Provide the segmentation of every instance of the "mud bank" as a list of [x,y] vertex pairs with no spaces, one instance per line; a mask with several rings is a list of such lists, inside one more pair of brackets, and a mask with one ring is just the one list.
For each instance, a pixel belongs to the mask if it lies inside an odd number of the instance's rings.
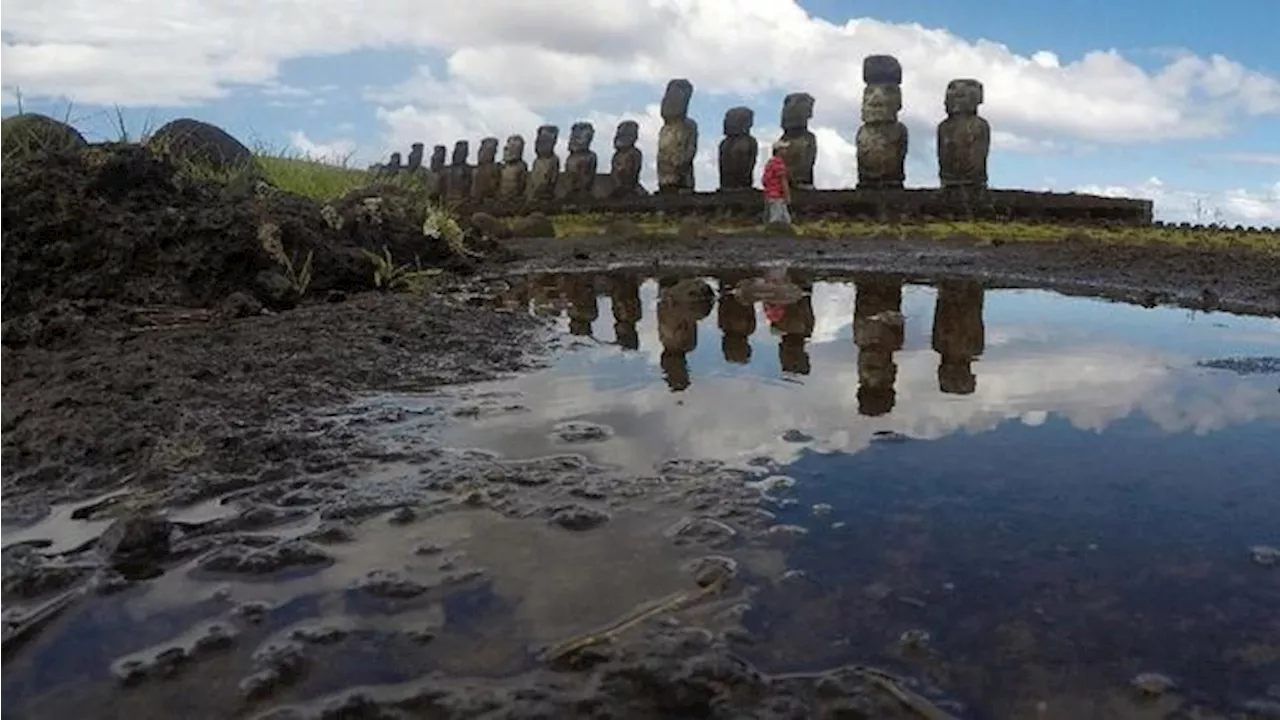
[[524,241],[519,246],[526,259],[507,267],[513,273],[550,269],[581,270],[637,266],[678,274],[686,270],[753,268],[763,263],[783,261],[800,268],[891,272],[922,282],[951,278],[974,278],[991,287],[1039,287],[1067,293],[1109,298],[1146,305],[1169,304],[1197,309],[1266,315],[1280,314],[1280,262],[1276,255],[1243,249],[1233,249],[1114,244],[1085,240],[998,243],[966,240],[837,239],[712,237],[695,240],[629,241],[605,237]]

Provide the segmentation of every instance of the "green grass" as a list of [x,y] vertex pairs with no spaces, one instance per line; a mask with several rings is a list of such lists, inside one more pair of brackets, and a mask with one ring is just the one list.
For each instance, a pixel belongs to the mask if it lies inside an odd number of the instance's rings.
[[[790,233],[802,238],[854,239],[858,238],[923,239],[966,241],[982,245],[1004,242],[1055,242],[1072,239],[1082,239],[1125,244],[1157,244],[1209,248],[1245,248],[1280,254],[1280,237],[1273,233],[1243,230],[1205,228],[1192,230],[1152,226],[1087,227],[1019,222],[979,221],[943,221],[893,224],[869,222],[824,220],[797,222]],[[574,214],[551,217],[559,237],[589,237],[615,234],[614,224],[618,218],[595,214]],[[628,218],[643,237],[657,241],[681,237],[681,219],[660,219],[655,216],[635,216]],[[775,234],[758,224],[739,222],[711,222],[707,229],[712,235],[725,237]]]
[[334,200],[353,190],[369,185],[374,179],[370,172],[341,164],[329,163],[300,157],[257,151],[255,156],[267,182],[281,190],[323,202]]

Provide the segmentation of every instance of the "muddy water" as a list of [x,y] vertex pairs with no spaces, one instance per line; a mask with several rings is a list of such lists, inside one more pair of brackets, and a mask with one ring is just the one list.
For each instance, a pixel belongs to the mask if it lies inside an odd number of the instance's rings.
[[[1275,702],[1280,670],[1280,570],[1252,561],[1251,546],[1280,544],[1280,320],[1123,305],[1038,291],[986,291],[972,282],[920,287],[883,277],[814,283],[809,297],[780,311],[728,300],[685,316],[655,308],[660,282],[616,275],[587,280],[565,276],[536,279],[514,301],[544,312],[561,305],[563,329],[582,339],[577,353],[547,371],[485,389],[518,394],[529,411],[457,426],[445,436],[452,442],[482,442],[510,456],[536,456],[564,446],[552,430],[565,422],[605,424],[613,435],[579,447],[594,459],[639,469],[667,456],[762,462],[795,485],[780,494],[779,519],[808,529],[787,551],[788,580],[763,591],[746,620],[758,641],[741,652],[769,670],[803,671],[851,661],[872,663],[933,681],[991,717],[1162,717],[1189,697],[1221,710]],[[1158,672],[1177,682],[1178,693],[1145,704],[1135,700],[1129,680],[1142,672]]]
[[[573,674],[540,675],[555,652],[591,634],[622,648],[642,633],[706,627],[735,654],[773,673],[814,672],[853,662],[891,671],[936,709],[964,718],[1209,717],[1280,704],[1280,568],[1265,566],[1250,548],[1280,545],[1280,374],[1280,321],[1133,307],[1032,291],[986,291],[971,282],[919,287],[885,276],[796,280],[801,299],[779,291],[659,304],[661,280],[615,275],[527,277],[495,302],[555,319],[573,346],[544,371],[495,383],[413,395],[377,395],[308,419],[308,431],[371,439],[383,448],[356,469],[283,476],[167,511],[176,538],[158,576],[101,590],[105,570],[86,547],[129,505],[165,505],[165,496],[117,494],[51,510],[40,523],[4,527],[6,608],[92,581],[99,583],[4,661],[5,717],[248,717],[300,702],[288,717],[320,716],[325,703],[357,687],[365,714],[434,711],[441,717],[601,716],[573,708],[604,707],[627,717],[711,716],[706,705],[645,710]],[[34,549],[47,593],[10,593],[12,556]],[[856,699],[865,717],[920,717],[888,695]],[[734,567],[731,584],[713,596],[696,590],[709,561]],[[842,706],[828,694],[823,703],[760,717],[823,717]],[[570,687],[572,703],[522,712],[514,699],[556,698]],[[1158,673],[1172,685],[1145,694],[1130,684],[1140,673]],[[753,709],[771,694],[810,697],[776,684],[744,695]],[[503,695],[499,685],[521,677],[537,681]],[[655,664],[642,656],[613,679]],[[473,683],[462,688],[421,683],[452,678]],[[671,670],[681,693],[697,687]],[[742,276],[707,280],[725,290]],[[645,686],[642,698],[678,691]]]

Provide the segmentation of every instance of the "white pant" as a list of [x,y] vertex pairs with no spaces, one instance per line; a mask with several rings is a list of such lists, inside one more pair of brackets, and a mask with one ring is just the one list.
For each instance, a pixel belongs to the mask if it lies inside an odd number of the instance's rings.
[[788,207],[786,201],[781,199],[773,200],[774,199],[766,200],[764,218],[765,224],[774,224],[791,225],[791,219]]

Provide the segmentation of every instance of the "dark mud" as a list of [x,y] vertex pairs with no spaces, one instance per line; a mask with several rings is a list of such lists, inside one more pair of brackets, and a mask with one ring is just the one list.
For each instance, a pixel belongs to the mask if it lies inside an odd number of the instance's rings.
[[775,261],[784,261],[798,268],[899,273],[921,283],[947,278],[973,278],[990,287],[1040,287],[1073,294],[1110,298],[1148,306],[1169,304],[1203,310],[1219,309],[1237,313],[1280,315],[1280,262],[1276,255],[1243,249],[1180,248],[1164,244],[1112,244],[1083,239],[1054,242],[1011,242],[996,244],[973,240],[815,239],[780,237],[711,237],[699,240],[626,241],[603,237],[526,241],[519,245],[526,257],[513,270],[584,270],[631,266],[668,272],[748,269]]

